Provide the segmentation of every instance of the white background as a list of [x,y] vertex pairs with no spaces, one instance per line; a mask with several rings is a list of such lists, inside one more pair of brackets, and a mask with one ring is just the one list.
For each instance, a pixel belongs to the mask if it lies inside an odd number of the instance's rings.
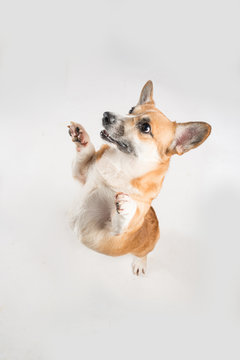
[[[239,220],[240,181],[239,170],[240,84],[239,5],[238,1],[111,1],[23,1],[8,0],[0,3],[0,149],[1,153],[0,202],[1,235],[0,242],[0,360],[104,359],[239,359],[240,290],[239,255],[240,251]],[[75,150],[65,127],[70,120],[78,121],[85,126],[97,148],[101,145],[100,132],[102,113],[107,110],[125,113],[136,103],[142,86],[150,78],[154,84],[154,95],[157,105],[172,121],[206,121],[212,125],[212,134],[201,147],[180,157],[173,158],[161,192],[154,204],[161,226],[161,239],[149,258],[148,275],[144,278],[138,278],[131,274],[131,257],[110,258],[87,249],[75,238],[68,226],[68,212],[77,187],[71,177],[71,161]]]

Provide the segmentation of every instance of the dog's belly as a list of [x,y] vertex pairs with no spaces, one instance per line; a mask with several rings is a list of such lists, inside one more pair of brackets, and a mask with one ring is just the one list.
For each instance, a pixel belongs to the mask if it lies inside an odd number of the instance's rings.
[[115,206],[115,196],[117,192],[131,193],[131,187],[128,180],[125,175],[119,173],[111,163],[99,162],[98,166],[93,167],[88,175],[87,182],[82,189],[82,195],[81,200],[74,212],[73,221],[74,229],[78,236],[85,245],[97,251],[101,246],[102,242],[105,242],[112,237],[112,228],[111,217],[114,211],[116,211]]
[[80,206],[78,206],[75,212],[73,221],[75,230],[83,243],[89,247],[96,250],[98,247],[102,239],[108,237],[109,231],[111,224],[111,215],[114,210],[114,191],[109,188],[101,183],[91,189],[88,188],[81,202]]
[[90,226],[90,228],[93,227],[99,230],[105,228],[107,222],[109,221],[114,204],[114,199],[113,192],[105,187],[100,189],[96,189],[84,200],[83,204],[83,208],[84,218],[83,220],[86,225],[87,222]]

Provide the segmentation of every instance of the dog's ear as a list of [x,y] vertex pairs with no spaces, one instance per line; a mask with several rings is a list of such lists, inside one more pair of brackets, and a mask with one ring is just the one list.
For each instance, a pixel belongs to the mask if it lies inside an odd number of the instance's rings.
[[140,98],[139,101],[137,105],[142,105],[147,103],[152,104],[154,104],[153,95],[153,84],[151,80],[149,80],[144,86],[141,92]]
[[175,136],[167,152],[169,155],[176,154],[181,155],[186,152],[196,147],[197,147],[205,141],[209,135],[211,131],[211,126],[204,122],[190,122],[186,123],[180,123],[176,124]]

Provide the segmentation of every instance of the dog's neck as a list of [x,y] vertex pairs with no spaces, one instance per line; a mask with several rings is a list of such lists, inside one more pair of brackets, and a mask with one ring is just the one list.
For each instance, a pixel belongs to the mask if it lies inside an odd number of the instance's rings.
[[107,184],[113,189],[123,189],[120,191],[133,192],[139,193],[139,190],[134,188],[132,185],[133,180],[137,178],[144,178],[147,174],[157,170],[161,164],[154,159],[145,159],[139,158],[133,155],[129,155],[124,153],[113,147],[109,147],[105,152],[97,164],[97,169],[99,173]]

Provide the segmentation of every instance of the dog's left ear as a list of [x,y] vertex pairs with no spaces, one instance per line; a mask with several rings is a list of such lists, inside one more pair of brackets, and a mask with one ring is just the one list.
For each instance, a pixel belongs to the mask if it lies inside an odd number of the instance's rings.
[[186,152],[192,149],[197,147],[205,141],[210,134],[211,130],[211,126],[207,123],[203,122],[191,122],[187,123],[180,123],[176,124],[175,136],[167,152],[167,153],[171,155],[176,154],[181,155]]
[[154,104],[153,95],[153,84],[151,80],[149,80],[144,86],[141,92],[140,98],[139,101],[137,105],[142,105],[147,103],[152,104]]

